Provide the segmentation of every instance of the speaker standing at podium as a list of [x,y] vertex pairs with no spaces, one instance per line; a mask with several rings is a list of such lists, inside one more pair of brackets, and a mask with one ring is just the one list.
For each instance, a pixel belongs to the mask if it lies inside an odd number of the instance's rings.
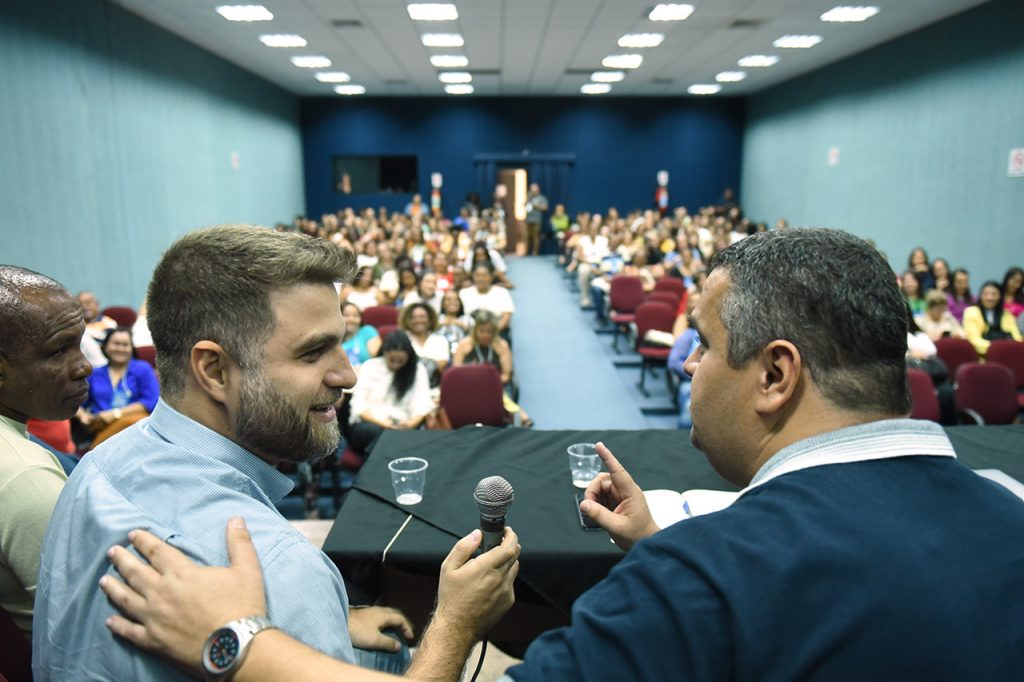
[[[905,419],[910,407],[904,361],[907,330],[904,304],[891,269],[873,246],[836,230],[798,229],[751,235],[713,258],[704,292],[692,315],[702,344],[685,362],[692,379],[692,439],[722,476],[745,490],[729,508],[657,530],[640,489],[607,449],[599,449],[608,471],[590,483],[582,507],[628,553],[608,576],[574,603],[571,626],[550,631],[531,644],[521,665],[508,669],[512,680],[872,680],[876,679],[1003,680],[1019,678],[1024,662],[1024,507],[1018,498],[960,465],[944,432],[935,424]],[[200,636],[188,629],[211,631],[232,614],[228,605],[170,603],[167,596],[212,589],[225,577],[193,566],[182,557],[158,557],[159,580],[134,582],[142,600],[114,581],[104,586],[145,628],[114,620],[114,631],[197,669]],[[257,637],[237,680],[360,680],[360,674],[277,634]],[[255,563],[244,558],[229,573],[241,593],[258,594],[256,581],[240,582]],[[123,549],[114,558],[130,579],[143,567]],[[145,553],[162,548],[154,538],[142,536]],[[302,671],[282,665],[291,656],[301,657]]]

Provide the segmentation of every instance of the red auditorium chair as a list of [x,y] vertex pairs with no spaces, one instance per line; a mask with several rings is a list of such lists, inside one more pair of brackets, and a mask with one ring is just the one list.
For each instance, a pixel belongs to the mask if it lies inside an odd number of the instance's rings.
[[654,292],[668,291],[677,295],[677,300],[686,295],[686,288],[685,284],[682,280],[675,277],[664,276],[658,279],[655,283]]
[[912,397],[912,411],[910,417],[913,419],[928,420],[940,423],[941,411],[937,392],[930,377],[925,371],[915,368],[908,368],[908,381]]
[[5,678],[13,682],[28,682],[32,681],[31,662],[31,646],[29,641],[20,631],[7,611],[0,607],[0,642],[4,642],[0,648],[0,680]]
[[669,291],[663,290],[661,291],[652,291],[645,300],[645,302],[659,302],[670,306],[675,310],[679,309],[680,297],[676,294]]
[[378,329],[378,333],[384,336],[384,334],[380,332],[380,328],[385,325],[390,325],[397,326],[398,322],[399,310],[393,306],[371,306],[362,311],[363,315],[363,324],[372,326]]
[[137,358],[146,362],[155,369],[156,367],[155,362],[156,352],[155,347],[150,345],[151,346],[140,346],[135,348]]
[[1010,339],[992,341],[986,356],[989,363],[997,363],[1008,367],[1014,375],[1019,409],[1024,410],[1024,343]]
[[1014,379],[1011,371],[1006,367],[997,363],[964,363],[958,368],[954,387],[956,409],[958,414],[977,424],[1010,424],[1016,420],[1019,409]]
[[392,332],[399,329],[398,325],[392,324],[383,324],[376,327],[378,332],[378,333],[382,340],[388,336]]
[[949,377],[956,377],[958,367],[963,363],[978,363],[978,357],[973,345],[965,339],[950,337],[943,337],[936,341],[937,355],[947,367]]
[[635,311],[644,301],[645,296],[641,278],[632,276],[621,275],[612,278],[610,288],[610,319],[614,326],[613,349],[618,352],[618,340],[621,329],[625,326],[635,322]]
[[112,306],[102,309],[101,316],[107,316],[113,319],[117,322],[118,326],[131,328],[137,320],[137,314],[132,308],[124,306]]
[[495,426],[505,426],[507,418],[507,413],[504,407],[502,381],[497,369],[492,364],[476,364],[450,367],[442,374],[440,386],[440,405],[448,416],[454,430],[469,424],[479,424]]
[[[636,315],[637,336],[636,343],[636,351],[641,357],[641,372],[638,387],[644,396],[650,396],[645,387],[645,379],[648,368],[659,366],[666,367],[671,347],[648,345],[644,344],[644,337],[649,330],[657,330],[671,333],[676,315],[676,309],[664,303],[654,302],[645,302],[637,308]],[[666,368],[666,379],[669,389],[669,394],[673,393],[670,374]]]

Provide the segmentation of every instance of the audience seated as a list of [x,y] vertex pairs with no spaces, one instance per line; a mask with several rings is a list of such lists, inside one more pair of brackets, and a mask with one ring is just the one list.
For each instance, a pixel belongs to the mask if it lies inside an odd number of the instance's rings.
[[967,308],[964,313],[963,325],[967,338],[974,346],[980,358],[985,356],[992,340],[1011,339],[1022,341],[1021,333],[1018,329],[1017,323],[1010,311],[1004,309],[1004,298],[1000,284],[994,281],[988,281],[983,284],[979,294],[977,304]]
[[403,308],[399,321],[400,328],[408,334],[414,351],[427,369],[432,388],[440,383],[440,375],[448,365],[451,357],[450,346],[445,337],[437,333],[438,316],[432,307],[422,302],[415,302]]
[[363,267],[358,272],[353,283],[342,288],[339,299],[343,302],[350,302],[354,304],[361,310],[386,302],[387,295],[378,289],[374,279],[374,270],[369,267]]
[[905,271],[900,279],[901,289],[905,299],[911,310],[914,315],[924,314],[926,307],[924,296],[925,289],[922,286],[920,278],[918,273],[913,271]]
[[441,301],[443,293],[438,287],[438,277],[436,273],[432,271],[426,271],[420,279],[417,290],[410,293],[404,298],[402,305],[407,306],[413,303],[422,302],[427,304],[434,310],[435,314],[439,314],[441,309]]
[[508,343],[500,337],[498,327],[499,319],[493,312],[481,308],[473,314],[474,324],[470,335],[459,342],[453,355],[453,365],[458,366],[469,364],[492,364],[498,369],[505,391],[505,409],[512,415],[519,414],[521,426],[528,428],[533,425],[533,421],[515,401],[518,391],[514,382],[512,354]]
[[466,314],[472,315],[478,310],[486,310],[494,314],[497,318],[497,326],[500,333],[506,335],[515,307],[511,296],[507,288],[494,283],[494,267],[489,261],[481,261],[474,268],[472,274],[473,286],[462,289],[459,293]]
[[86,333],[98,341],[103,339],[108,330],[117,326],[116,321],[109,317],[102,315],[99,302],[95,295],[89,291],[82,291],[77,294],[77,298],[82,308],[86,323]]
[[963,319],[963,315],[966,308],[975,304],[977,299],[970,292],[969,274],[966,269],[960,268],[953,271],[951,286],[947,296],[949,311],[956,319],[962,323]]
[[457,344],[468,335],[473,325],[472,317],[466,314],[460,295],[456,290],[450,289],[444,293],[441,303],[441,312],[439,316],[437,333],[444,337],[448,342],[451,353],[454,355]]
[[926,307],[926,312],[913,318],[917,327],[927,335],[930,340],[936,341],[940,338],[950,336],[957,338],[967,338],[961,324],[948,310],[948,299],[946,294],[934,288],[925,295]]
[[1002,285],[1003,297],[1003,309],[1018,319],[1024,311],[1024,269],[1018,266],[1015,266],[1008,269],[1004,276]]
[[381,357],[372,358],[363,364],[352,394],[350,421],[347,431],[349,445],[360,454],[368,454],[384,430],[397,429],[401,430],[419,428],[435,407],[431,394],[427,370],[419,361],[408,335],[404,331],[396,330],[387,335],[381,347]]
[[79,422],[91,435],[91,443],[94,447],[150,414],[155,407],[159,397],[159,386],[155,373],[148,363],[134,358],[131,330],[125,327],[109,329],[100,347],[109,362],[105,367],[94,370],[89,379],[89,396],[76,415]]
[[355,369],[379,353],[382,341],[376,329],[369,325],[362,325],[362,311],[354,302],[342,302],[341,307],[342,315],[345,321],[345,334],[342,341],[342,346],[348,356],[350,363]]

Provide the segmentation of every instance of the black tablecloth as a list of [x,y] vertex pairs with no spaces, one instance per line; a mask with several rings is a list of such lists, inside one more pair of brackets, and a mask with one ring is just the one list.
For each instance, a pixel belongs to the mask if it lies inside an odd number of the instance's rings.
[[[711,470],[703,455],[689,444],[686,431],[544,431],[468,427],[455,431],[393,431],[384,433],[348,495],[323,548],[341,570],[354,603],[373,600],[386,546],[386,564],[410,573],[433,576],[456,540],[477,526],[478,514],[472,494],[479,479],[500,474],[514,486],[516,499],[506,519],[519,535],[522,549],[518,598],[538,598],[566,613],[577,596],[604,577],[623,555],[602,532],[581,529],[573,497],[578,490],[571,485],[566,447],[575,442],[605,442],[643,489],[667,488],[680,491],[696,488],[736,490]],[[946,429],[961,461],[972,469],[997,468],[1024,482],[1024,426],[986,427],[963,426]],[[387,462],[404,456],[419,456],[430,462],[423,502],[406,508],[394,502]],[[411,513],[412,519],[396,539],[396,533]]]

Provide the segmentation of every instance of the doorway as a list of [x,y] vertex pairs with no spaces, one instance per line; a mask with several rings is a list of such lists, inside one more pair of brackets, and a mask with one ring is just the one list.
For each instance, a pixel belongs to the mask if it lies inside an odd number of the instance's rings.
[[525,209],[527,190],[527,170],[523,168],[499,168],[495,196],[495,203],[501,206],[505,215],[506,237],[506,253],[513,253],[517,255],[523,255],[526,249],[525,234],[526,227],[525,223],[526,213]]

